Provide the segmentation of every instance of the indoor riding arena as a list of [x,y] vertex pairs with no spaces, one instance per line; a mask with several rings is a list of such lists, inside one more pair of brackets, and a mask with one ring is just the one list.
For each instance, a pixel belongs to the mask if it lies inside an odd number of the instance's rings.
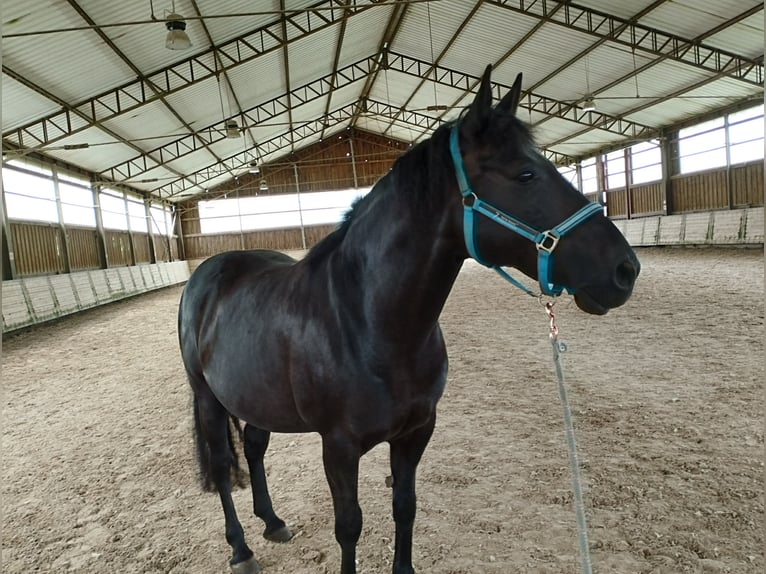
[[[764,570],[764,6],[754,1],[273,0],[31,1],[2,6],[2,573],[407,573],[761,574]],[[229,460],[229,449],[217,450],[205,404],[220,405],[224,417],[274,431],[263,463],[274,510],[293,536],[284,543],[265,540],[248,479],[231,497],[255,561],[235,559],[242,543],[225,512],[229,473],[215,474],[215,460]],[[434,413],[424,389],[445,379],[432,436],[417,466],[417,506],[409,565],[406,461]],[[267,422],[284,416],[277,389],[261,403],[247,399],[270,364],[284,365],[269,388],[292,388],[290,407],[302,420],[286,433]],[[342,546],[351,534],[354,483],[363,518],[355,555]],[[288,267],[279,256],[211,258],[226,251],[277,250],[298,260]],[[203,491],[196,444],[210,464],[220,495]],[[232,425],[228,434],[244,471],[253,447]],[[357,482],[338,471],[350,451],[360,455]],[[189,336],[191,308],[199,300],[202,327]],[[443,332],[450,370],[442,368],[436,316]],[[339,405],[337,420],[313,427],[327,409]],[[316,404],[304,401],[309,388],[319,390]],[[509,272],[521,289],[489,267]],[[361,381],[342,373],[376,373]]]

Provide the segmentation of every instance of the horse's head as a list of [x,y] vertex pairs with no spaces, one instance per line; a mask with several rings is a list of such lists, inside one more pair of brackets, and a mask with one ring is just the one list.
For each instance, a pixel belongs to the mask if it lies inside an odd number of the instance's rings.
[[512,266],[538,281],[543,292],[556,294],[564,289],[573,294],[577,305],[587,313],[602,314],[624,303],[631,294],[640,266],[635,254],[618,229],[604,214],[600,206],[592,204],[561,175],[552,163],[536,150],[526,126],[515,116],[521,93],[521,73],[512,88],[493,109],[490,80],[491,67],[487,66],[475,99],[462,119],[451,128],[451,153],[463,197],[462,224],[467,254],[489,266]]

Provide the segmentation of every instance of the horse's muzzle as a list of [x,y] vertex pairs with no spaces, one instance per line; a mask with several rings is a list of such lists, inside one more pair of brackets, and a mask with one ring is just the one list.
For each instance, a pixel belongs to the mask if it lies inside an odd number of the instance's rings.
[[611,309],[622,305],[630,298],[636,280],[640,271],[640,264],[635,256],[630,256],[615,266],[610,283],[606,285],[589,285],[578,288],[574,296],[575,302],[580,309],[589,314],[600,315],[606,314]]

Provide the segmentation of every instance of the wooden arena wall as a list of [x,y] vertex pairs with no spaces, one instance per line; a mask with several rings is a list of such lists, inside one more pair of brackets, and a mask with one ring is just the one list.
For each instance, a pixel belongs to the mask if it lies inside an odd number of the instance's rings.
[[[261,173],[256,175],[244,174],[238,180],[211,190],[202,200],[223,197],[283,194],[287,193],[327,191],[369,187],[389,171],[397,157],[410,147],[407,143],[360,130],[350,129],[343,133],[297,152],[278,164],[261,166]],[[202,234],[196,200],[181,205],[179,210],[185,256],[190,260],[205,258],[225,250],[261,248],[284,250],[299,250],[303,248],[303,237],[299,228],[214,234]],[[334,229],[336,225],[306,226],[304,230],[307,249],[311,247]],[[267,192],[260,191],[259,184],[262,179],[267,181]]]
[[[607,213],[635,245],[701,244],[763,244],[763,226],[762,222],[764,187],[763,161],[690,174],[673,176],[669,179],[617,190],[609,190],[603,194]],[[353,131],[328,144],[313,146],[294,159],[307,161],[308,168],[298,164],[299,179],[302,191],[318,191],[347,187],[353,183],[353,167],[344,154],[350,149],[361,150],[360,157],[373,158],[378,170],[364,171],[363,176],[366,185],[370,185],[387,172],[396,156],[404,150],[403,144],[363,132]],[[261,248],[284,250],[302,250],[302,236],[299,228],[234,233],[202,234],[196,203],[188,203],[181,209],[181,224],[186,257],[190,260],[200,260],[225,250]],[[295,168],[282,167],[273,172],[266,166],[262,175],[269,178],[269,193],[286,193],[295,191]],[[252,178],[243,178],[234,186],[220,188],[210,193],[212,197],[235,193],[251,195],[257,182]],[[305,227],[306,247],[310,248],[336,227],[330,226]],[[328,171],[321,171],[311,163],[331,162],[338,161]],[[601,193],[586,194],[591,201],[599,200]],[[278,174],[272,181],[271,173]]]
[[617,219],[679,214],[718,210],[736,209],[764,205],[764,161],[758,161],[740,165],[700,172],[670,176],[666,182],[659,181],[641,185],[629,186],[623,189],[605,191],[605,203],[609,217]]
[[103,245],[96,229],[60,225],[56,223],[41,223],[11,220],[9,224],[10,234],[13,242],[16,277],[63,273],[80,270],[128,266],[144,263],[170,261],[179,258],[178,237],[153,236],[154,250],[153,254],[149,233],[105,230]]

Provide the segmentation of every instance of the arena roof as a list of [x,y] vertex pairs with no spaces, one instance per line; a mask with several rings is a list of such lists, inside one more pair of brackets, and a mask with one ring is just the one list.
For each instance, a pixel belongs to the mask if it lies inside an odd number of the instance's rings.
[[[496,97],[505,92],[518,72],[524,72],[521,117],[533,125],[538,143],[552,160],[563,165],[601,149],[653,137],[664,127],[740,103],[763,99],[764,2],[752,0],[582,0],[577,3],[551,0],[226,0],[122,0],[30,0],[2,4],[2,126],[4,151],[12,155],[46,156],[96,174],[95,181],[119,183],[170,201],[187,199],[245,172],[251,162],[268,163],[352,127],[408,142],[419,141],[466,106],[486,64],[493,64]],[[184,50],[165,49],[169,14],[182,15],[192,46]],[[592,97],[595,111],[582,109]],[[227,131],[226,121],[237,123]]]

